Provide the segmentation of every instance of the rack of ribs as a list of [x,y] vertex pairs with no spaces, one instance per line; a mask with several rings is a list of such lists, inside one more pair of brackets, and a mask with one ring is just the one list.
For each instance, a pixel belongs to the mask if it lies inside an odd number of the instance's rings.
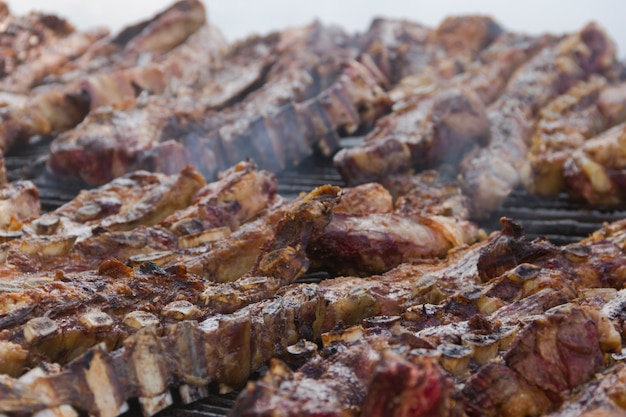
[[[487,235],[480,224],[518,184],[550,185],[538,176],[545,156],[552,180],[579,190],[573,196],[604,204],[622,201],[620,143],[624,127],[623,72],[610,38],[594,23],[562,36],[509,33],[487,16],[450,17],[433,29],[409,21],[376,19],[365,33],[353,35],[319,22],[228,43],[206,18],[203,4],[196,0],[184,0],[112,36],[102,31],[78,32],[59,19],[28,16],[56,32],[24,47],[25,55],[9,63],[0,81],[3,94],[1,149],[29,145],[31,136],[53,134],[44,174],[82,182],[86,189],[56,209],[41,214],[37,188],[30,181],[8,182],[0,157],[0,411],[10,417],[33,414],[118,416],[135,403],[145,416],[154,415],[177,401],[187,405],[211,394],[239,392],[230,415],[477,416],[580,415],[623,410],[623,362],[626,220],[609,223],[579,242],[558,246],[544,238],[530,240],[516,221],[503,216],[500,229]],[[277,175],[313,155],[332,161],[348,187],[319,184],[292,198],[280,194]],[[344,136],[364,135],[364,144],[339,150]],[[327,279],[311,282],[308,274],[321,273]],[[13,19],[0,6],[0,20]],[[13,41],[32,36],[30,28]],[[562,144],[561,134],[574,135]]]
[[593,76],[587,81],[580,82],[545,106],[540,112],[530,148],[528,161],[531,173],[528,177],[529,182],[525,186],[530,192],[542,195],[554,195],[567,190],[564,178],[563,166],[575,150],[581,147],[585,141],[615,125],[623,122],[625,117],[626,90],[623,83],[611,83],[603,76]]
[[[418,301],[400,314],[367,316],[371,311],[359,311],[361,319],[350,322],[355,325],[321,334],[322,348],[308,353],[311,359],[293,370],[294,356],[287,354],[282,361],[273,360],[266,375],[247,386],[237,399],[231,415],[269,415],[278,407],[284,416],[297,415],[406,415],[415,408],[431,415],[541,415],[570,405],[576,398],[579,389],[591,384],[588,390],[607,383],[593,381],[604,368],[611,379],[614,354],[622,350],[619,313],[623,299],[615,295],[624,281],[603,281],[609,276],[618,277],[624,261],[624,254],[612,241],[592,239],[586,242],[560,248],[545,242],[527,242],[517,226],[505,222],[503,232],[482,245],[477,257],[471,250],[455,260],[457,269],[452,265],[424,273],[436,286],[425,293],[430,300],[422,304]],[[443,289],[442,277],[458,281]],[[606,275],[600,270],[605,261],[611,263]],[[605,403],[617,409],[618,405],[604,395]],[[458,280],[465,273],[474,275],[470,280]],[[291,351],[299,353],[303,350],[296,345]]]
[[[533,118],[541,107],[579,81],[597,73],[610,70],[615,61],[615,50],[612,42],[598,26],[590,24],[577,33],[568,36],[554,46],[543,49],[535,57],[518,69],[509,82],[502,97],[492,104],[489,111],[490,129],[490,143],[475,155],[467,158],[461,170],[463,191],[473,198],[473,215],[477,218],[483,218],[500,205],[502,200],[510,194],[511,190],[522,182],[522,175],[529,175],[522,169],[533,130]],[[557,68],[552,65],[556,61],[565,63]]]
[[574,151],[564,163],[563,174],[567,192],[574,198],[584,200],[597,205],[615,205],[623,201],[625,196],[624,177],[624,157],[623,144],[626,139],[625,131],[626,124],[622,123],[590,139]]
[[[221,56],[225,43],[224,38],[217,30],[206,23],[203,3],[196,0],[182,0],[153,18],[124,30],[117,37],[90,35],[94,42],[80,51],[68,51],[73,44],[65,45],[56,41],[38,61],[26,63],[20,74],[11,74],[22,76],[19,83],[6,79],[7,86],[18,86],[30,78],[43,79],[44,83],[37,88],[28,90],[25,98],[13,102],[3,108],[2,116],[3,126],[0,136],[0,148],[6,151],[34,135],[56,134],[72,128],[82,121],[90,111],[103,106],[112,105],[135,97],[142,91],[162,92],[177,78],[194,78],[201,68],[212,65]],[[83,62],[72,53],[87,57]],[[57,60],[59,65],[51,66]]]

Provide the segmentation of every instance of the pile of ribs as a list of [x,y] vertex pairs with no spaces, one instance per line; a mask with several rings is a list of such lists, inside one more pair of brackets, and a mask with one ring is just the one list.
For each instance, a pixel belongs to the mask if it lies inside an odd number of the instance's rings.
[[[577,417],[626,416],[626,219],[607,223],[579,242],[558,245],[544,238],[529,239],[516,219],[504,215],[496,231],[482,225],[515,189],[542,196],[567,195],[592,207],[616,207],[626,200],[626,70],[609,35],[594,22],[573,33],[532,35],[510,32],[489,16],[449,16],[433,29],[408,20],[376,18],[364,32],[354,34],[318,22],[230,42],[212,25],[200,0],[182,0],[150,18],[112,34],[104,27],[82,32],[61,17],[35,12],[19,17],[0,4],[0,416],[114,417],[137,410],[148,417],[177,404],[191,404],[215,394],[237,393],[231,416],[306,416]],[[8,178],[5,156],[49,140],[44,175],[80,187],[75,197],[54,209],[42,211],[38,186],[30,178]],[[313,158],[330,161],[344,185],[321,184],[292,197],[280,194],[279,174]]]

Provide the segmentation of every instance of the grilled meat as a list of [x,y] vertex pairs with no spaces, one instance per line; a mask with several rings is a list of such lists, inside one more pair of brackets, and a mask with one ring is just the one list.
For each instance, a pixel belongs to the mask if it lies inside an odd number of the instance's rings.
[[195,0],[177,0],[168,7],[148,19],[132,24],[121,29],[118,33],[108,36],[95,44],[85,52],[49,75],[49,82],[65,84],[94,73],[138,66],[160,61],[170,52],[179,45],[184,43],[190,35],[194,33],[206,23],[206,14],[205,7],[201,1]]
[[[8,352],[0,363],[6,363],[13,372],[19,372],[19,367],[32,366],[42,359],[62,363],[66,363],[96,344],[104,342],[109,350],[119,347],[122,341],[141,327],[209,317],[226,310],[219,303],[226,300],[225,306],[232,311],[273,296],[278,288],[292,282],[307,270],[306,246],[329,221],[338,193],[337,187],[325,186],[313,191],[287,209],[276,227],[276,232],[265,241],[257,254],[257,259],[243,276],[232,284],[212,284],[204,278],[187,273],[185,266],[170,256],[134,257],[126,265],[112,258],[101,262],[97,270],[78,273],[65,273],[53,269],[46,273],[42,267],[37,274],[26,278],[18,277],[0,284],[2,299],[2,341],[9,344],[25,355],[20,363],[9,360],[12,356]],[[238,287],[248,299],[234,297]]]
[[23,94],[27,94],[35,87],[44,83],[47,76],[74,58],[83,54],[95,43],[107,35],[108,31],[101,29],[94,29],[94,30],[83,32],[75,32],[64,37],[51,44],[36,58],[23,63],[16,68],[8,75],[0,80],[0,90],[5,91]]
[[[268,163],[290,164],[289,158],[296,158],[296,162],[309,153],[310,146],[299,132],[304,128],[290,103],[313,97],[335,80],[341,69],[342,58],[352,55],[349,48],[334,45],[330,41],[345,36],[339,31],[316,23],[300,29],[271,34],[263,38],[254,38],[232,46],[224,62],[192,83],[183,81],[173,96],[159,95],[91,115],[76,128],[57,138],[51,147],[50,169],[57,175],[63,177],[79,177],[93,184],[101,184],[123,173],[138,169],[146,169],[174,173],[190,163],[201,169],[206,178],[213,179],[218,172],[250,156],[260,156],[254,151],[254,142],[261,141],[270,161],[258,160],[260,165],[275,168]],[[300,141],[291,155],[282,155],[287,144],[283,142]],[[238,139],[246,142],[244,150],[239,151],[240,143],[230,144]],[[280,130],[284,123],[290,123],[286,133]],[[341,95],[347,89],[338,80]],[[85,169],[86,164],[94,169]]]
[[421,80],[427,77],[440,78],[448,78],[463,70],[463,65],[472,60],[474,55],[486,47],[500,36],[503,30],[497,22],[487,16],[461,16],[444,19],[437,28],[431,29],[410,21],[377,18],[373,21],[360,40],[360,49],[371,57],[391,84],[395,84],[407,76],[420,74]]
[[[392,198],[390,193],[380,185],[375,188],[368,184],[354,187],[348,191],[345,202],[340,203],[332,220],[322,235],[309,246],[309,253],[315,267],[335,275],[342,274],[367,276],[384,272],[402,263],[447,256],[450,251],[475,242],[482,237],[477,225],[467,220],[467,206],[457,187],[439,181],[435,173],[431,172],[420,176],[400,176],[389,181],[395,196],[395,208],[391,205]],[[358,202],[369,193],[372,199],[376,198],[381,204],[379,208],[372,204],[367,210],[361,209]],[[358,199],[354,196],[362,193],[366,194]]]
[[574,198],[584,200],[590,203],[600,205],[614,205],[624,201],[624,168],[623,143],[626,138],[625,130],[626,124],[621,124],[587,141],[579,148],[573,152],[569,158],[565,161],[563,171],[564,179],[568,193]]
[[[251,156],[262,168],[278,171],[296,164],[313,153],[314,146],[341,129],[352,130],[376,117],[386,106],[385,96],[375,77],[366,66],[352,60],[346,64],[341,76],[328,88],[304,102],[290,103],[295,97],[267,97],[257,91],[258,101],[251,98],[237,107],[213,114],[206,114],[202,106],[189,109],[180,109],[177,101],[162,97],[154,97],[144,106],[131,108],[130,114],[122,109],[92,113],[79,127],[61,136],[52,144],[50,166],[57,175],[79,177],[92,184],[101,184],[125,172],[141,169],[173,173],[190,164],[201,169],[206,178],[213,179],[219,171]],[[299,94],[300,83],[290,83],[291,95]],[[332,152],[338,144],[327,144],[326,152]],[[307,72],[299,74],[311,79]],[[261,102],[266,105],[261,112]]]
[[[502,97],[492,104],[488,113],[490,124],[490,144],[465,160],[461,171],[463,192],[472,197],[472,215],[476,218],[485,218],[500,205],[502,201],[522,180],[524,162],[532,132],[534,116],[541,107],[579,81],[585,79],[592,74],[608,70],[615,60],[615,50],[611,41],[597,25],[589,24],[577,33],[568,36],[552,47],[545,48],[527,63],[520,67],[509,82]],[[555,68],[554,62],[564,63]]]
[[[524,161],[536,116],[547,102],[559,112],[567,98],[576,97],[572,112],[593,107],[609,126],[623,118],[620,84],[606,88],[596,72],[612,80],[616,66],[610,41],[594,24],[563,39],[505,34],[489,17],[450,18],[433,31],[407,22],[376,20],[367,34],[356,38],[318,23],[240,42],[224,50],[220,35],[204,21],[204,8],[196,1],[182,1],[160,15],[92,44],[81,56],[64,65],[63,42],[12,71],[25,85],[44,83],[31,98],[5,95],[11,106],[31,106],[36,122],[20,125],[19,112],[4,112],[9,139],[42,131],[31,127],[54,123],[63,131],[91,112],[79,127],[57,138],[50,166],[56,173],[100,183],[124,175],[100,188],[87,191],[56,211],[38,216],[35,187],[0,180],[15,211],[3,221],[0,250],[0,410],[10,415],[39,414],[116,416],[128,410],[128,400],[136,399],[145,416],[153,415],[175,401],[193,402],[216,390],[227,392],[243,388],[232,415],[492,415],[527,416],[578,409],[590,413],[619,409],[621,390],[606,391],[617,379],[610,367],[620,360],[626,320],[624,221],[607,225],[580,243],[559,247],[544,239],[529,241],[515,222],[502,218],[503,230],[488,237],[468,218],[486,216],[524,175]],[[292,201],[278,196],[275,176],[255,166],[280,171],[316,151],[328,156],[338,150],[338,135],[365,132],[378,120],[365,142],[385,145],[366,156],[365,172],[378,163],[376,175],[353,181],[381,180],[344,190],[324,185]],[[311,285],[293,282],[317,267],[332,275],[348,274]],[[440,165],[444,161],[453,165],[415,175],[387,175]],[[72,104],[61,120],[50,99]],[[462,157],[463,191],[451,180]],[[246,386],[251,375],[269,363],[268,372]],[[487,176],[475,165],[494,157]],[[393,152],[400,153],[400,168],[389,166]],[[420,138],[395,138],[413,135],[417,125]],[[607,383],[593,381],[604,372]],[[585,401],[595,392],[599,402]]]
[[206,183],[196,170],[189,168],[176,175],[169,176],[138,171],[119,178],[101,187],[80,192],[77,197],[52,212],[43,214],[39,219],[35,219],[25,227],[25,232],[35,235],[74,235],[83,240],[93,234],[93,229],[99,227],[108,230],[131,230],[141,225],[149,226],[157,224],[170,214],[185,207],[191,203],[193,197]]
[[27,65],[40,59],[46,53],[46,49],[58,41],[63,40],[76,33],[74,26],[59,16],[41,13],[32,12],[24,16],[16,16],[12,14],[6,4],[2,3],[0,7],[0,19],[3,28],[0,40],[1,55],[0,78],[4,78],[10,75],[23,64]]
[[452,382],[434,358],[425,358],[415,362],[406,359],[390,350],[384,350],[366,343],[357,343],[345,346],[329,346],[324,356],[315,358],[296,372],[276,361],[272,362],[270,369],[260,382],[250,385],[239,397],[229,415],[256,416],[278,415],[283,416],[308,415],[348,416],[357,415],[380,416],[401,416],[422,413],[435,416],[452,415],[453,411],[460,412],[459,402],[451,401]]
[[[22,224],[39,216],[40,212],[39,190],[32,182],[28,180],[17,181],[6,184],[0,187],[0,229],[9,232],[5,238],[11,239],[11,231],[15,232],[21,228]],[[17,236],[14,233],[13,237]]]
[[[599,338],[597,323],[591,314],[584,309],[566,306],[548,311],[544,320],[531,321],[519,335],[511,347],[504,355],[504,364],[493,363],[482,368],[467,381],[464,393],[471,402],[469,415],[498,415],[505,410],[510,416],[537,415],[556,409],[572,389],[591,379],[596,372],[604,367],[603,351]],[[566,320],[568,325],[564,326]]]
[[410,262],[424,258],[445,257],[449,251],[457,247],[472,243],[477,240],[477,231],[474,224],[443,216],[419,217],[397,213],[383,214],[372,214],[361,216],[352,216],[336,213],[328,227],[320,238],[313,242],[309,249],[310,256],[315,262],[315,267],[336,274],[370,275],[384,272],[404,262]]
[[578,393],[562,405],[557,411],[547,414],[549,417],[569,417],[620,416],[624,415],[623,398],[623,391],[624,365],[621,363],[596,376],[596,378],[582,386]]
[[[404,314],[404,325],[391,331],[369,330],[371,335],[390,334],[386,339],[373,336],[368,340],[387,357],[390,344],[394,353],[409,354],[421,359],[388,358],[381,362],[374,356],[372,381],[362,381],[344,366],[345,375],[362,392],[348,402],[374,410],[381,406],[364,393],[364,387],[381,387],[395,374],[392,370],[428,363],[439,381],[466,380],[467,361],[482,361],[475,376],[467,380],[464,389],[443,383],[445,395],[435,403],[446,409],[465,395],[467,412],[509,409],[516,413],[531,410],[553,410],[563,402],[566,391],[587,381],[591,373],[602,369],[601,353],[619,350],[621,343],[611,323],[593,302],[581,307],[573,305],[544,313],[548,308],[571,301],[566,292],[555,304],[530,304],[523,310],[524,300],[537,302],[545,290],[527,294],[517,301],[502,299],[501,304],[494,304],[495,293],[487,294],[494,280],[521,263],[533,263],[556,272],[567,261],[576,271],[582,263],[598,270],[598,265],[614,259],[617,275],[624,255],[619,249],[611,255],[596,240],[588,246],[599,245],[597,255],[581,259],[580,250],[564,250],[558,262],[550,261],[560,249],[538,242],[526,242],[514,225],[505,223],[504,231],[491,237],[487,242],[454,254],[446,261],[400,266],[386,274],[367,278],[344,277],[316,284],[298,284],[279,290],[275,298],[255,302],[228,314],[191,319],[213,301],[232,298],[234,303],[247,303],[231,292],[201,296],[197,304],[174,304],[164,309],[171,319],[189,318],[165,328],[161,334],[146,328],[125,339],[124,348],[110,353],[96,347],[70,363],[62,371],[42,376],[35,381],[17,379],[3,382],[6,395],[0,404],[8,411],[29,411],[68,404],[79,409],[102,414],[118,414],[127,399],[138,396],[146,414],[151,414],[171,403],[167,386],[180,386],[181,396],[191,401],[202,395],[206,382],[219,382],[224,391],[244,384],[250,372],[274,356],[287,358],[298,348],[288,349],[300,339],[319,340],[322,334],[325,346],[343,348],[332,343],[354,343],[363,332],[352,330],[327,333],[339,325],[354,325],[369,317]],[[573,356],[590,349],[595,353],[567,363],[560,357],[553,364],[576,378],[554,386],[538,383],[538,373],[528,373],[521,364],[563,344]],[[299,384],[319,384],[318,392],[334,392],[331,398],[342,398],[343,388],[331,391],[320,376],[330,363],[325,359],[304,364],[303,369],[320,369],[317,374],[282,374],[277,383],[293,384],[294,392],[306,394]],[[522,395],[504,397],[497,390],[482,392],[483,381],[498,375],[517,384],[521,392],[535,392],[531,401]],[[61,385],[89,374],[103,363],[107,379],[98,378],[100,389],[92,396],[83,396],[80,389],[71,383],[61,391]],[[265,404],[276,390],[251,387],[245,392],[253,392],[241,400],[239,411],[250,410],[256,404]],[[490,362],[489,334],[496,335],[505,363]],[[424,305],[441,302],[448,313],[436,321],[423,315],[429,310]],[[240,282],[242,295],[246,285],[272,289],[271,281],[250,279]],[[126,270],[111,262],[100,269],[120,279]],[[365,327],[394,326],[398,319],[365,321]],[[555,339],[530,336],[556,329],[570,329]],[[31,394],[44,387],[54,394],[35,400]],[[559,324],[570,316],[579,318],[576,326],[566,327]],[[409,378],[405,387],[419,389],[420,384]],[[111,398],[110,407],[92,398]],[[431,356],[436,360],[421,357],[441,344]],[[586,371],[579,374],[566,370],[573,366]],[[594,283],[582,280],[578,291]],[[516,315],[506,315],[514,304],[517,308]],[[544,343],[541,349],[535,349],[532,340]],[[465,339],[465,347],[454,348],[449,344],[459,344]],[[187,346],[182,351],[168,346]],[[5,343],[19,346],[17,339]],[[522,326],[523,330],[514,331],[514,325]],[[502,371],[490,371],[497,366],[503,367]],[[342,355],[335,356],[340,365]]]
[[405,77],[389,94],[396,102],[392,113],[378,120],[373,130],[366,137],[363,145],[341,150],[334,158],[334,163],[344,180],[351,185],[368,181],[381,180],[388,175],[435,167],[443,163],[455,166],[468,150],[487,143],[489,138],[489,121],[484,107],[498,97],[515,69],[544,47],[555,42],[551,37],[529,38],[525,36],[508,34],[499,36],[490,46],[480,52],[479,58],[467,65],[465,71],[450,78],[423,79],[423,73]]
[[[219,281],[232,277],[226,271],[249,267],[259,254],[262,243],[273,235],[274,228],[269,226],[288,208],[281,208],[276,195],[277,185],[274,176],[267,172],[258,170],[251,162],[243,162],[223,173],[219,181],[206,185],[200,173],[189,167],[177,175],[152,174],[140,171],[121,177],[102,187],[82,192],[73,200],[56,210],[34,219],[12,232],[11,241],[4,249],[6,256],[5,270],[33,271],[39,269],[62,268],[67,271],[96,269],[101,262],[112,257],[124,262],[129,261],[137,262],[150,260],[161,265],[169,266],[177,259],[173,251],[188,249],[177,254],[190,261],[190,269]],[[241,261],[234,267],[221,266],[221,274],[209,267],[197,269],[198,264],[216,263],[220,245],[228,246],[232,252],[223,255],[222,260],[237,256]],[[192,249],[226,239],[243,224],[259,216],[266,210],[273,207],[273,211],[266,216],[267,225],[261,222],[240,232],[226,242],[215,243],[211,248]],[[48,248],[49,254],[39,263],[27,255],[38,248]]]
[[544,195],[556,194],[566,190],[563,174],[563,166],[577,148],[581,147],[585,141],[610,127],[623,121],[625,116],[626,90],[623,84],[609,85],[604,77],[594,76],[587,81],[579,83],[544,107],[541,111],[531,143],[529,163],[531,172],[529,177],[530,183],[525,184],[529,192]]
[[[129,40],[127,55],[134,57],[134,63],[113,68],[104,64],[92,72],[81,70],[81,78],[65,80],[61,79],[33,94],[24,102],[18,102],[3,109],[2,118],[4,127],[1,133],[0,147],[5,150],[34,135],[57,133],[70,129],[80,123],[90,110],[105,105],[112,105],[134,97],[142,91],[163,92],[168,85],[178,78],[194,77],[194,67],[196,74],[202,66],[210,65],[221,52],[224,45],[224,38],[213,28],[204,26],[204,6],[196,0],[184,0],[158,16],[144,28],[145,32],[136,33],[136,45]],[[153,62],[140,62],[141,51],[143,47],[146,53],[154,53]],[[123,55],[113,57],[113,60],[123,59]],[[181,64],[185,60],[194,64]],[[198,32],[198,37],[189,36]],[[34,66],[39,72],[44,70]]]
[[473,91],[452,89],[436,95],[430,100],[414,101],[395,111],[390,115],[378,121],[374,130],[368,134],[362,146],[342,149],[334,158],[334,163],[344,180],[350,184],[355,184],[381,180],[385,175],[409,172],[413,169],[424,169],[438,165],[445,160],[453,164],[460,158],[468,147],[485,140],[488,132],[488,125],[485,109],[479,97]]
[[[441,396],[426,397],[445,410],[455,410],[456,415],[539,415],[557,409],[575,389],[584,385],[609,364],[606,354],[621,351],[621,338],[615,327],[616,320],[589,289],[594,287],[621,286],[621,282],[602,281],[611,276],[621,276],[625,255],[613,244],[601,240],[560,248],[545,242],[527,242],[516,226],[505,222],[505,229],[476,252],[471,250],[455,260],[455,264],[439,268],[412,266],[413,271],[424,268],[423,284],[429,278],[435,285],[413,301],[431,299],[432,304],[414,304],[399,317],[379,316],[364,320],[360,326],[332,330],[321,336],[325,346],[321,353],[294,372],[274,362],[267,375],[258,382],[249,383],[232,411],[242,415],[267,415],[270,405],[282,404],[285,416],[296,412],[313,415],[320,407],[311,392],[318,393],[332,403],[345,401],[352,406],[347,413],[357,415],[380,403],[375,392],[366,390],[368,386],[404,386],[393,372],[380,374],[370,370],[382,367],[381,356],[398,354],[413,365],[430,364],[441,379],[434,387],[447,387]],[[375,302],[370,301],[369,308],[363,299],[349,303],[362,318],[371,314]],[[352,352],[362,352],[365,348],[367,360],[359,360],[358,370],[354,370]],[[446,289],[445,282],[457,273],[471,274],[474,278],[456,276],[457,283]],[[606,261],[614,265],[613,272],[603,273]],[[354,316],[344,316],[347,324],[359,324]],[[342,375],[335,375],[338,361],[345,367]],[[399,407],[413,402],[408,398],[402,402],[391,402]],[[493,268],[496,259],[501,266],[500,273]],[[398,268],[391,274],[398,274],[403,268]],[[467,263],[474,265],[473,274]],[[337,379],[343,382],[338,386],[334,384]],[[402,397],[402,389],[394,395]],[[453,407],[460,401],[464,406]],[[619,303],[614,310],[620,311]]]

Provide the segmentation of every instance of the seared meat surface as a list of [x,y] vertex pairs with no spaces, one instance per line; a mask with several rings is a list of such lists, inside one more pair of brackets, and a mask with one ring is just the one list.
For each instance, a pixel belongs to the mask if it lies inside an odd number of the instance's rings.
[[[0,166],[0,415],[118,416],[133,406],[149,417],[177,402],[189,404],[215,393],[238,392],[231,415],[444,416],[456,417],[623,414],[622,369],[626,323],[625,219],[609,223],[579,242],[559,246],[543,237],[530,241],[514,218],[502,217],[498,230],[484,231],[483,222],[520,183],[540,195],[565,191],[593,204],[620,204],[623,199],[620,158],[624,113],[624,72],[610,37],[595,22],[563,35],[529,35],[509,32],[489,16],[455,16],[432,28],[404,20],[377,18],[365,32],[355,34],[318,22],[226,43],[199,0],[180,0],[154,16],[110,36],[106,30],[78,31],[61,19],[39,14],[16,17],[0,4],[0,26],[12,27],[13,39],[0,29],[0,102],[0,148],[8,152],[50,142],[50,153],[39,160],[36,180],[8,181],[3,157]],[[305,185],[291,194],[282,194],[277,174],[303,163],[321,161],[334,164],[344,183]],[[60,207],[42,212],[36,181],[52,176],[56,181],[79,180],[84,189]]]

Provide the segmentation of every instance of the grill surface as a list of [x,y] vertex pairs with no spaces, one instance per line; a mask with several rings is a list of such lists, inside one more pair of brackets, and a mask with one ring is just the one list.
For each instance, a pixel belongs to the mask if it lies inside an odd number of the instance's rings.
[[[580,240],[601,227],[603,223],[626,218],[626,207],[608,208],[597,208],[573,201],[565,194],[549,198],[528,195],[523,189],[516,189],[492,217],[480,225],[488,232],[500,229],[498,219],[503,216],[509,217],[521,224],[529,238],[546,237],[556,244],[566,244]],[[11,181],[22,179],[30,179],[39,187],[42,211],[50,211],[74,198],[79,191],[87,187],[84,183],[71,183],[58,180],[50,176],[45,167],[51,138],[37,138],[29,146],[12,152],[6,156],[7,177]],[[293,198],[322,184],[345,185],[337,172],[332,165],[332,159],[314,155],[295,168],[278,175],[280,194],[288,198]],[[158,417],[211,417],[226,416],[236,397],[236,392],[225,395],[212,395],[201,401],[188,405],[176,405],[159,413]],[[299,282],[316,282],[328,277],[323,273],[314,273],[301,278]],[[124,417],[141,416],[138,404],[130,403],[130,410]],[[351,146],[358,143],[357,139],[349,138],[342,141],[342,146]]]

